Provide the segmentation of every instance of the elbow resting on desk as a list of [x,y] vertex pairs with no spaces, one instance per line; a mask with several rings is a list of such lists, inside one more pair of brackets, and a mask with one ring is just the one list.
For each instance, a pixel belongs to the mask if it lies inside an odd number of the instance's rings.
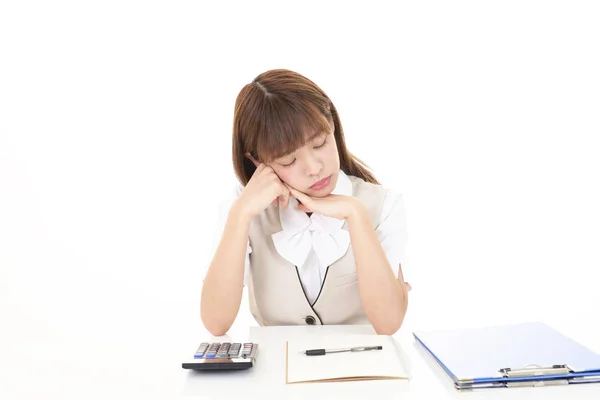
[[215,327],[205,324],[204,324],[206,329],[210,334],[211,335],[217,337],[226,335],[228,331],[228,328],[224,326],[213,326]]
[[405,304],[401,312],[401,314],[392,316],[386,320],[379,323],[374,324],[373,327],[377,334],[382,335],[392,335],[396,333],[401,327],[403,323],[406,312],[407,306],[407,301],[405,301]]
[[222,336],[226,334],[231,327],[232,324],[222,320],[217,320],[214,318],[206,316],[206,313],[201,308],[201,320],[206,330],[213,336]]
[[223,285],[210,286],[210,284],[203,286],[200,308],[200,318],[206,330],[213,336],[222,336],[226,334],[233,324],[235,320],[239,310],[241,299],[241,290],[232,290],[226,291],[217,289]]
[[388,307],[383,308],[383,307],[367,302],[367,307],[365,311],[376,333],[382,335],[393,335],[401,328],[408,308],[408,297],[409,285],[405,283],[398,283],[403,286],[399,289],[401,299],[395,301]]

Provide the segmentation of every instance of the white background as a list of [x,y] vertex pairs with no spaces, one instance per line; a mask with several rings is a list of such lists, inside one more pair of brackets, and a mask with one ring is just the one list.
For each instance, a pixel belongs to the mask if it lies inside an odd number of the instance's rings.
[[[323,88],[339,110],[350,150],[368,163],[382,182],[404,194],[410,240],[408,246],[411,262],[405,273],[413,288],[404,330],[474,326],[543,319],[587,343],[600,335],[597,313],[600,258],[600,144],[600,9],[595,1],[516,1],[496,2],[466,1],[444,2],[255,2],[47,2],[5,1],[0,6],[0,314],[0,389],[17,398],[30,394],[135,393],[179,393],[183,377],[180,362],[205,334],[199,316],[202,269],[208,264],[219,195],[233,183],[230,151],[233,104],[241,87],[270,68],[289,68],[307,76]],[[243,332],[253,322],[244,301],[233,332]]]

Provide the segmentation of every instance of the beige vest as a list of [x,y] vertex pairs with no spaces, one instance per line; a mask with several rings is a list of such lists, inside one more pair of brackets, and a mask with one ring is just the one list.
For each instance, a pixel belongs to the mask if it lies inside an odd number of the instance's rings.
[[[260,326],[311,324],[370,324],[361,305],[358,289],[355,263],[351,245],[345,255],[328,267],[318,297],[312,306],[306,296],[300,279],[297,267],[279,255],[273,243],[271,235],[282,230],[278,208],[270,207],[254,218],[250,228],[249,238],[252,249],[250,256],[250,273],[247,281],[249,298],[250,311]],[[384,187],[366,182],[354,176],[348,176],[352,183],[353,196],[361,200],[366,206],[374,227],[378,226],[386,191]],[[346,220],[342,228],[348,230]]]

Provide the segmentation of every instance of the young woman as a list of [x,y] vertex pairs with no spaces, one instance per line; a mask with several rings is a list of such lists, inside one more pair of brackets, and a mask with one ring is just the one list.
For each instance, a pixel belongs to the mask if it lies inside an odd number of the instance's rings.
[[261,74],[241,90],[235,104],[232,148],[234,169],[240,183],[224,208],[220,228],[220,239],[205,276],[201,300],[201,318],[206,328],[215,336],[225,335],[238,314],[244,285],[248,288],[250,310],[259,325],[334,324],[371,324],[378,334],[393,334],[400,328],[407,310],[409,286],[404,280],[402,271],[406,234],[402,197],[380,185],[376,179],[346,147],[340,118],[331,100],[315,83],[300,74],[287,70],[271,70]]

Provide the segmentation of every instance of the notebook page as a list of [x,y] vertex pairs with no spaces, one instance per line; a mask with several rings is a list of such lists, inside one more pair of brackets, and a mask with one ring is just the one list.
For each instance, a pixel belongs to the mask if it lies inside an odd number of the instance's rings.
[[[365,379],[372,378],[383,379],[387,378],[400,379],[408,379],[408,374],[403,365],[400,354],[392,337],[381,335],[327,335],[329,336],[313,337],[288,341],[287,366],[287,383],[310,381],[341,379]],[[355,352],[348,352],[328,354],[321,356],[308,356],[304,354],[304,350],[321,348],[330,349],[364,346],[383,346],[382,350]]]

